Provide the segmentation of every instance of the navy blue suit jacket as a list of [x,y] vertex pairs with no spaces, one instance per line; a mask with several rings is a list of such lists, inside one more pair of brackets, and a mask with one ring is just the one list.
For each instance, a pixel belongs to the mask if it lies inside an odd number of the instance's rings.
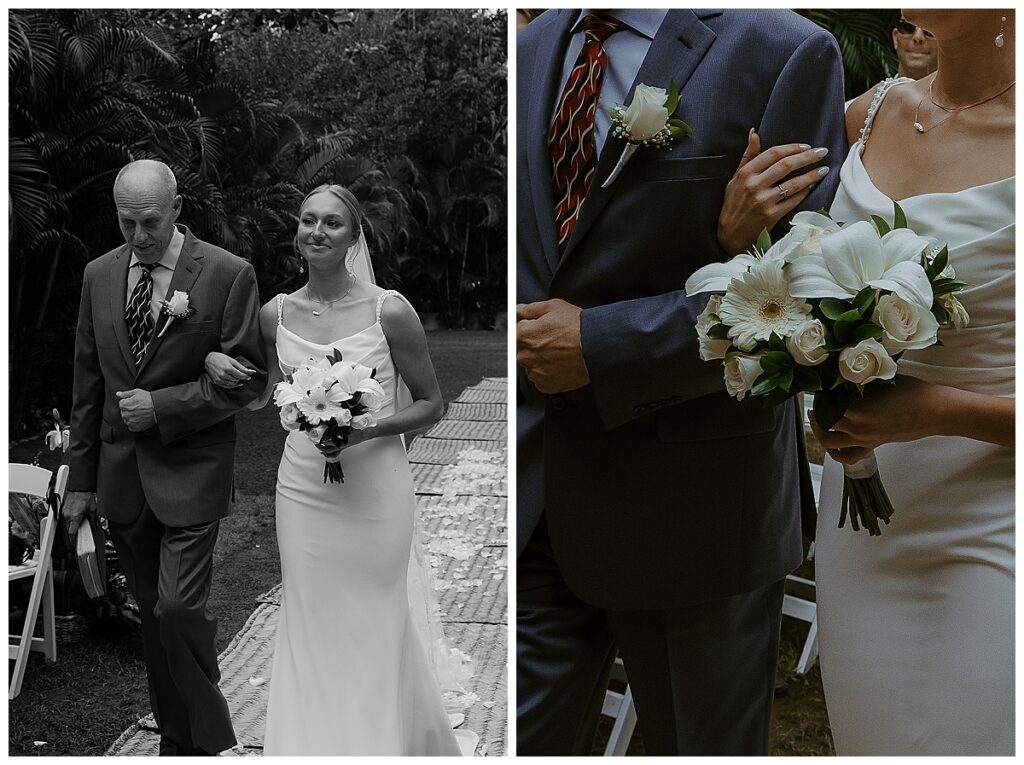
[[763,148],[793,141],[828,147],[831,171],[800,208],[817,209],[830,205],[846,148],[841,57],[831,34],[788,10],[669,10],[634,82],[666,88],[673,80],[682,91],[678,115],[695,133],[666,150],[640,149],[610,188],[600,188],[622,151],[622,140],[609,136],[573,234],[561,258],[556,248],[547,135],[574,10],[549,10],[518,34],[517,85],[517,303],[560,298],[581,307],[582,347],[592,383],[583,389],[554,396],[541,395],[520,370],[517,379],[517,532],[520,552],[544,513],[552,546],[566,582],[582,598],[609,609],[660,608],[750,590],[783,577],[801,562],[801,511],[814,513],[796,404],[769,409],[756,402],[737,402],[725,395],[720,364],[700,361],[694,324],[708,296],[687,297],[682,289],[687,277],[704,264],[727,259],[715,236],[725,187],[737,167],[751,127],[757,128]]

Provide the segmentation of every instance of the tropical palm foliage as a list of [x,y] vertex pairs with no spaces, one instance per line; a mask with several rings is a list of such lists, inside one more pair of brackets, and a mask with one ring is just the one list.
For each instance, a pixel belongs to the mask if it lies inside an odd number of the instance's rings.
[[[158,157],[174,169],[183,201],[182,219],[198,236],[253,261],[264,297],[299,286],[293,241],[298,203],[308,190],[326,181],[348,185],[365,206],[367,234],[382,282],[406,291],[415,304],[441,303],[432,307],[461,324],[475,291],[481,256],[484,272],[504,276],[504,209],[504,132],[500,149],[473,149],[472,159],[451,154],[453,176],[447,184],[435,181],[445,175],[431,146],[407,153],[409,142],[371,159],[354,153],[362,126],[325,111],[325,104],[351,111],[359,107],[287,86],[300,72],[289,72],[278,92],[270,92],[254,66],[233,67],[231,58],[249,38],[295,49],[335,44],[334,36],[362,23],[375,41],[388,42],[387,20],[348,11],[71,10],[9,11],[10,375],[11,433],[19,434],[34,412],[70,406],[70,372],[82,270],[87,262],[120,242],[110,192],[115,175],[127,161]],[[504,103],[503,90],[478,107],[484,115],[471,115],[470,136],[495,120],[494,98]],[[458,32],[457,11],[438,11],[450,36]],[[378,124],[376,135],[407,134],[405,128]],[[464,77],[479,64],[467,59],[459,64]],[[421,115],[399,112],[392,118],[422,122]],[[433,24],[429,11],[416,11],[412,17]],[[480,56],[480,64],[494,74],[494,60]],[[486,48],[504,50],[504,34]],[[462,40],[459,55],[475,49]],[[488,30],[494,38],[504,15]],[[485,185],[475,190],[468,172]],[[383,92],[386,82],[365,90]],[[505,305],[491,299],[488,310]],[[443,278],[452,288],[437,289]]]
[[847,100],[856,97],[883,79],[895,74],[898,64],[891,41],[891,31],[899,17],[899,10],[853,10],[813,9],[800,12],[831,32],[838,42],[843,57]]

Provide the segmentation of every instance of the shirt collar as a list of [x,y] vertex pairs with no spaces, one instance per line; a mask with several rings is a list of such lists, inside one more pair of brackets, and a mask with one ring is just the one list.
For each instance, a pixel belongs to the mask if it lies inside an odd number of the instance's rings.
[[[184,235],[176,225],[175,230],[171,240],[168,246],[156,264],[173,272],[184,245]],[[133,267],[140,262],[133,250],[129,264],[129,268]]]
[[[667,13],[668,8],[659,8],[655,9],[619,9],[600,12],[614,17],[625,24],[633,31],[649,39],[653,40]],[[584,17],[588,14],[598,12],[591,9],[582,9],[577,18],[572,28],[572,34],[582,31]]]

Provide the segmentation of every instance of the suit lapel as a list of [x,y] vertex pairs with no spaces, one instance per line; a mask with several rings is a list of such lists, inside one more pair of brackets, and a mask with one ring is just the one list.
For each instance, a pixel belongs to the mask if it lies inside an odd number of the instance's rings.
[[553,273],[559,261],[554,213],[552,182],[553,173],[548,142],[551,119],[556,100],[561,96],[559,89],[564,56],[573,22],[579,13],[575,10],[565,9],[558,11],[555,19],[548,26],[536,47],[538,61],[534,70],[539,73],[539,81],[532,87],[528,115],[528,137],[527,168],[537,225],[545,258]]
[[136,372],[136,363],[131,347],[131,343],[125,318],[128,267],[131,259],[131,248],[125,244],[117,254],[109,271],[109,283],[111,324],[119,347],[127,365],[132,372]]
[[[193,236],[188,228],[184,227],[185,240],[178,258],[165,299],[169,300],[176,291],[190,292],[202,268],[203,255],[197,246],[198,240]],[[166,332],[159,336],[170,317],[162,311],[154,327],[153,336],[148,346],[147,351],[137,372],[136,377],[140,376],[156,353],[166,336]]]
[[[681,92],[716,36],[700,19],[697,12],[685,10],[669,10],[626,96],[631,99],[637,85],[641,83],[667,89],[672,80]],[[609,136],[606,140],[578,220],[558,267],[562,267],[569,259],[579,243],[593,225],[612,196],[619,191],[622,181],[618,180],[608,188],[601,188],[601,184],[607,179],[618,160],[625,145],[624,140]],[[684,93],[678,114],[685,110],[685,97]],[[650,150],[640,148],[632,161],[640,160],[639,153]],[[698,131],[701,126],[691,126]]]

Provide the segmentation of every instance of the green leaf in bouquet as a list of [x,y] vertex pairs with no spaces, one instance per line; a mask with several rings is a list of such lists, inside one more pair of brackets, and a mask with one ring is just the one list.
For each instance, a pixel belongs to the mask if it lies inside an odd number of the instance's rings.
[[874,307],[877,296],[877,289],[869,286],[861,290],[853,300],[853,305],[860,315],[865,318],[869,317]]
[[906,217],[904,212],[898,203],[894,201],[894,220],[893,229],[909,228]]
[[765,373],[758,377],[754,385],[751,390],[751,395],[759,397],[767,394],[777,387],[776,378],[772,375]]
[[[821,208],[815,212],[831,220],[831,215],[829,211],[825,208]],[[843,224],[838,224],[841,225]]]
[[868,339],[880,340],[884,335],[884,329],[879,325],[872,323],[865,323],[853,329],[849,337],[850,344],[856,344]]
[[792,363],[792,359],[788,352],[782,351],[770,351],[760,356],[760,365],[764,371],[770,374],[774,374],[782,371],[790,367]]
[[797,365],[792,368],[794,372],[794,383],[799,390],[807,392],[816,392],[822,389],[821,378],[817,370],[811,367],[806,367]]
[[848,309],[848,304],[835,298],[823,298],[819,304],[819,308],[825,317],[834,321],[839,319]]
[[948,263],[948,246],[944,246],[935,257],[931,260],[929,271],[930,271],[929,276],[933,278],[944,271]]
[[871,215],[871,218],[874,223],[879,234],[879,236],[884,236],[892,230],[889,225],[882,217],[875,215]]
[[931,311],[940,325],[946,325],[949,321],[949,315],[945,308],[937,301],[935,301],[932,306]]
[[786,347],[784,339],[772,330],[769,337],[768,344],[769,349],[772,351],[786,352]]
[[763,229],[758,236],[756,243],[757,250],[761,252],[766,252],[771,247],[772,243],[770,235],[767,229]]
[[821,391],[815,394],[813,414],[818,425],[821,429],[826,431],[832,428],[844,414],[849,404],[851,393],[850,388],[844,385],[827,391]]
[[859,312],[854,308],[842,314],[833,325],[833,333],[836,341],[844,345],[849,344],[851,333],[854,327],[860,323],[862,318]]
[[776,383],[778,387],[787,392],[789,392],[794,380],[794,371],[793,367],[789,367],[776,375]]
[[933,283],[932,288],[933,294],[937,296],[944,294],[960,291],[968,287],[967,283],[949,278],[942,278]]
[[728,327],[724,324],[720,323],[711,326],[708,330],[707,333],[708,338],[713,339],[718,339],[720,340],[729,338],[728,333]]

